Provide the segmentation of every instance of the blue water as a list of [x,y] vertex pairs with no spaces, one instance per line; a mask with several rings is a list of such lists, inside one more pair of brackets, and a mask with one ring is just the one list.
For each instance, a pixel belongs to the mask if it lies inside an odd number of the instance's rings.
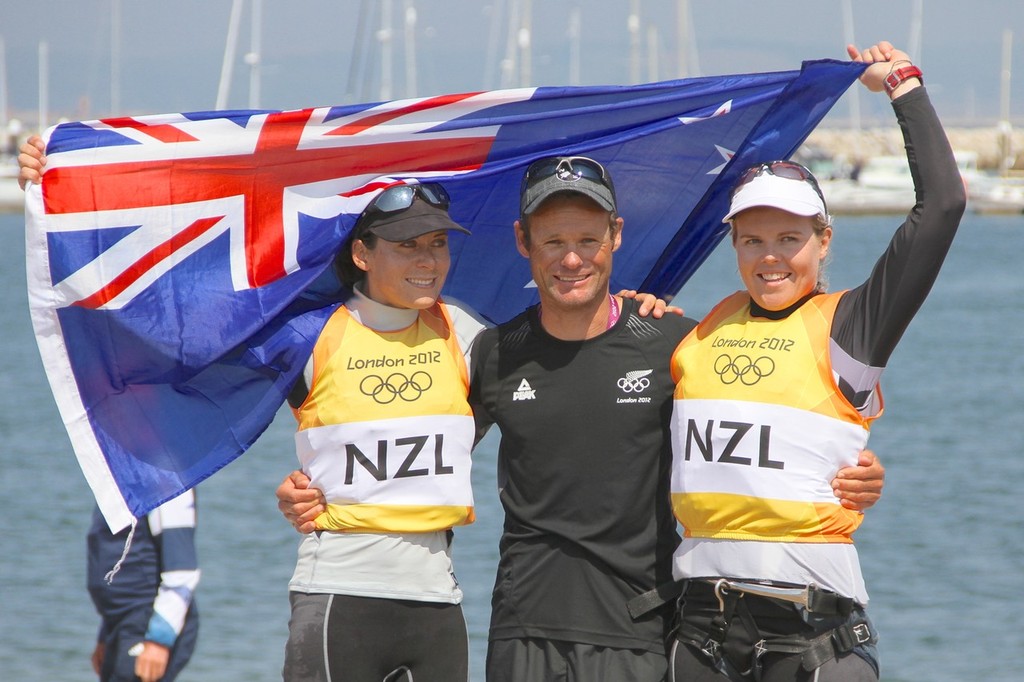
[[[1019,510],[1024,473],[1024,366],[1020,339],[1024,332],[1024,217],[967,217],[938,283],[899,347],[883,380],[888,414],[874,428],[871,444],[888,466],[885,499],[870,512],[857,537],[872,602],[870,610],[882,634],[883,679],[894,681],[1018,680],[1024,651],[1024,524]],[[98,621],[84,588],[85,534],[92,502],[49,391],[30,328],[25,289],[22,219],[0,215],[0,335],[0,508],[0,680],[95,680],[88,665]],[[199,551],[203,574],[198,596],[202,615],[200,644],[182,682],[279,680],[288,616],[287,589],[298,537],[279,516],[273,490],[294,464],[291,415],[284,411],[251,451],[199,486]],[[489,602],[501,515],[495,499],[493,434],[478,449],[474,474],[479,522],[458,530],[454,553],[472,639],[473,680],[482,680]],[[864,278],[896,224],[891,218],[839,218],[833,241],[832,288],[850,287]],[[730,250],[723,245],[676,300],[696,317],[739,284]]]

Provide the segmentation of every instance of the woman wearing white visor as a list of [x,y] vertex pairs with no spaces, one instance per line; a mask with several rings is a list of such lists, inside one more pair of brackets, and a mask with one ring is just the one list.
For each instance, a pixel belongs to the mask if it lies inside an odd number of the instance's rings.
[[848,291],[827,294],[823,269],[833,231],[822,192],[808,169],[788,161],[771,161],[748,168],[737,183],[727,217],[744,290],[725,298],[675,350],[672,367],[676,386],[673,421],[673,508],[686,533],[674,556],[673,577],[684,582],[679,627],[673,650],[673,679],[694,682],[721,680],[878,680],[875,629],[864,613],[868,598],[852,537],[863,516],[839,505],[829,484],[838,469],[854,462],[883,406],[878,380],[893,350],[933,284],[966,207],[965,193],[949,143],[922,85],[921,72],[905,54],[885,41],[861,52],[849,45],[851,58],[869,64],[860,79],[871,91],[887,91],[903,133],[918,199],[865,283]]

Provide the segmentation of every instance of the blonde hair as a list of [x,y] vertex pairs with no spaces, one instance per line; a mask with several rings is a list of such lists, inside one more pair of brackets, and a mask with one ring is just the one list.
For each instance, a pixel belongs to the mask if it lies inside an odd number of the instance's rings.
[[[829,283],[827,270],[831,260],[832,252],[830,248],[824,258],[819,264],[819,268],[816,285],[816,290],[823,293],[827,292]],[[818,213],[814,218],[813,228],[814,233],[820,240],[825,230],[831,227],[832,221],[831,216]]]

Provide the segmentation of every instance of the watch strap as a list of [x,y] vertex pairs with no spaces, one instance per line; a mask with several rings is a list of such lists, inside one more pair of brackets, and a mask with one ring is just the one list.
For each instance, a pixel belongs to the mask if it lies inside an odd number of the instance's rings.
[[916,77],[923,83],[922,70],[917,66],[912,64],[910,65],[894,69],[887,75],[884,81],[884,85],[886,92],[890,95],[904,82],[908,79]]

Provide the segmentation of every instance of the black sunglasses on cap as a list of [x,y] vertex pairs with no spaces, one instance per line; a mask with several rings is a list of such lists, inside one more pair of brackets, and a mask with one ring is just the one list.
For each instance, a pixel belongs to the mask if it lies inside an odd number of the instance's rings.
[[745,185],[749,183],[757,177],[765,173],[779,177],[807,182],[815,191],[821,200],[823,205],[827,206],[823,193],[811,171],[801,164],[786,160],[775,160],[777,161],[764,162],[751,167],[743,173],[732,192],[733,197]]
[[568,182],[582,178],[586,178],[612,188],[611,180],[605,168],[598,162],[587,157],[577,157],[552,157],[541,159],[532,163],[528,168],[522,179],[520,191],[522,193],[530,186],[549,177],[557,175],[561,180]]

